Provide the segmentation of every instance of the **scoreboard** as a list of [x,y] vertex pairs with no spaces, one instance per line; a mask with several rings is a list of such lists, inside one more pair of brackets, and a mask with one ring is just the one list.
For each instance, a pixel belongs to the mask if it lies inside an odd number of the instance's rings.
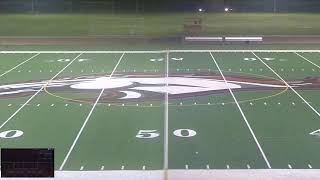
[[54,177],[54,149],[17,149],[1,148],[1,177]]

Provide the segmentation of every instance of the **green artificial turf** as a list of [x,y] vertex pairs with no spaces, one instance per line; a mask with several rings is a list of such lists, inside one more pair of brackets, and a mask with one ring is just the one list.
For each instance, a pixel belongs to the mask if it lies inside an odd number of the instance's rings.
[[[164,133],[165,123],[168,119],[168,169],[208,169],[248,169],[268,169],[267,160],[270,164],[270,168],[287,170],[290,166],[297,169],[320,168],[319,138],[308,134],[320,128],[319,116],[298,96],[292,91],[283,87],[278,89],[250,91],[233,91],[234,96],[239,104],[239,108],[229,91],[216,94],[207,94],[189,97],[169,98],[167,103],[164,97],[157,100],[130,101],[121,103],[107,102],[99,102],[90,115],[93,103],[72,101],[65,98],[75,99],[98,98],[100,91],[77,93],[61,91],[42,92],[37,95],[15,115],[0,129],[0,133],[12,130],[22,130],[24,135],[16,138],[0,138],[1,147],[17,147],[21,148],[32,147],[55,148],[56,155],[55,168],[60,170],[63,160],[67,160],[62,170],[96,170],[117,170],[140,170],[144,167],[148,170],[156,170],[163,169],[165,154]],[[169,53],[167,70],[165,53],[134,53],[126,52],[121,60],[123,53],[84,53],[60,73],[59,73],[68,63],[60,59],[74,59],[78,53],[54,53],[40,54],[22,65],[0,77],[0,85],[52,79],[58,73],[56,79],[69,78],[74,79],[83,76],[102,75],[107,76],[115,69],[114,78],[126,73],[137,76],[154,74],[163,78],[168,70],[170,76],[181,74],[189,75],[201,73],[205,74],[212,73],[222,78],[219,69],[228,77],[236,75],[248,76],[252,78],[262,77],[280,80],[278,76],[259,60],[246,62],[245,58],[255,58],[254,54],[249,52],[213,52],[212,56],[207,52],[181,52]],[[300,81],[307,77],[319,77],[320,68],[303,59],[294,53],[280,52],[256,52],[257,55],[287,82]],[[0,95],[0,126],[32,96],[26,95],[8,98]],[[0,54],[0,75],[35,54]],[[319,93],[318,89],[308,90],[297,89],[298,93],[317,110],[319,110]],[[160,135],[150,139],[136,138],[139,130],[154,130]],[[299,53],[314,63],[320,65],[318,52]],[[188,136],[186,129],[197,132],[193,137],[179,137],[174,132],[181,131],[184,136]],[[184,58],[180,62],[171,58]],[[71,156],[67,155],[72,146]],[[265,58],[274,58],[266,62]],[[82,131],[80,129],[88,119]],[[160,61],[149,61],[156,58]],[[215,66],[215,60],[219,67]],[[105,93],[111,93],[107,89]],[[75,139],[79,133],[79,139]],[[261,147],[259,150],[257,141]]]

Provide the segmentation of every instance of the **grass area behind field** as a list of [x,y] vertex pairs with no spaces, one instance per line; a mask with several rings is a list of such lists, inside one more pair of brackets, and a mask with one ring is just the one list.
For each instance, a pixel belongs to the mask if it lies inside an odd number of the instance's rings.
[[305,14],[301,13],[289,14],[257,13],[205,13],[201,14],[183,13],[167,13],[165,14],[118,14],[114,15],[108,14],[16,14],[4,14],[0,15],[0,36],[126,36],[130,35],[133,36],[142,35],[156,37],[175,36],[183,34],[183,25],[187,17],[202,17],[204,26],[203,35],[319,35],[320,29],[320,14]]

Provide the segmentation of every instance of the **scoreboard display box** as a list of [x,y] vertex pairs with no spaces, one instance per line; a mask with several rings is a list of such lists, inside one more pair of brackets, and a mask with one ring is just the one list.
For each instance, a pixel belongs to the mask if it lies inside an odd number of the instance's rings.
[[54,177],[54,149],[17,149],[1,148],[1,177]]

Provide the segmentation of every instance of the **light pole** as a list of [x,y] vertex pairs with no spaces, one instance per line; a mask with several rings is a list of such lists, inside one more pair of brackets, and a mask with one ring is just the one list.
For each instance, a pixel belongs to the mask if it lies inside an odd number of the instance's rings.
[[32,0],[31,3],[31,10],[33,11],[31,11],[34,15],[34,0]]
[[135,10],[137,14],[139,11],[139,0],[136,0]]

